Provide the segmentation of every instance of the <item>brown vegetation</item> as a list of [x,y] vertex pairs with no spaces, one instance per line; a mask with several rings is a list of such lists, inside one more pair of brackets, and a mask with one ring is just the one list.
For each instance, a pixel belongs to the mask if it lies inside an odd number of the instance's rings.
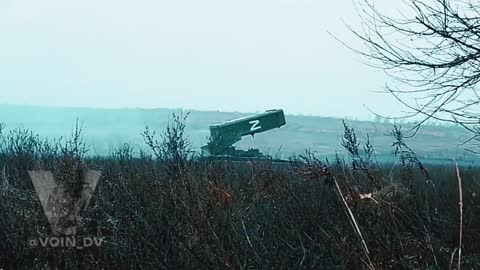
[[[472,167],[460,167],[461,186],[454,166],[427,166],[422,164],[403,140],[398,129],[394,130],[394,149],[400,160],[398,164],[378,164],[375,159],[375,149],[367,142],[363,147],[352,128],[345,124],[345,134],[342,144],[351,156],[347,159],[338,158],[333,161],[320,161],[311,151],[292,159],[291,163],[281,163],[274,160],[254,160],[247,162],[212,159],[194,155],[184,135],[183,117],[174,117],[167,130],[159,138],[148,130],[143,134],[153,153],[137,152],[130,145],[124,145],[109,157],[87,157],[83,151],[80,133],[75,131],[72,140],[40,141],[36,135],[24,130],[17,130],[0,137],[0,268],[7,269],[443,269],[461,267],[468,269],[480,268],[480,205],[478,176],[480,169]],[[102,170],[103,174],[89,206],[84,214],[78,235],[105,237],[105,242],[101,247],[81,250],[27,247],[29,238],[51,236],[52,232],[27,173],[31,169],[48,169],[59,175],[69,165]],[[459,213],[458,185],[463,191],[462,207]],[[459,228],[463,240],[459,247]],[[74,188],[75,180],[67,184]]]

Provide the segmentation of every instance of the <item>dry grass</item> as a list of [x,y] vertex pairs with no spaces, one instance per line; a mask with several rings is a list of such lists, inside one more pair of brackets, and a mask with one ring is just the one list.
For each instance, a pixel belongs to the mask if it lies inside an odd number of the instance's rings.
[[[151,153],[137,152],[126,144],[106,158],[85,157],[79,133],[74,133],[73,139],[59,142],[43,142],[28,131],[20,130],[0,136],[0,268],[9,269],[359,269],[446,269],[453,263],[453,255],[458,254],[457,268],[480,268],[480,205],[478,176],[480,168],[443,166],[431,167],[418,163],[411,154],[399,158],[403,166],[378,165],[375,160],[373,146],[365,146],[363,151],[359,140],[350,145],[353,162],[339,158],[333,163],[320,161],[309,151],[289,164],[279,164],[268,160],[243,163],[228,161],[214,161],[193,155],[182,133],[182,118],[176,117],[160,138],[148,131],[145,138],[152,149]],[[100,248],[78,250],[43,248],[30,248],[25,244],[28,238],[51,235],[51,231],[26,170],[42,168],[61,173],[63,163],[73,160],[88,168],[102,170],[103,174],[90,206],[84,214],[80,235],[105,237],[105,244]],[[350,135],[342,142],[348,147],[349,141]],[[460,239],[457,225],[460,214]],[[455,191],[458,185],[460,201]]]

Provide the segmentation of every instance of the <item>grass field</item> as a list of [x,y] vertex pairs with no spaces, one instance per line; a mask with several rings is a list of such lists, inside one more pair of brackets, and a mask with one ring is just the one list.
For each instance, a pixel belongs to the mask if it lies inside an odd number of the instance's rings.
[[[349,155],[324,162],[308,151],[299,152],[290,163],[279,164],[269,160],[253,160],[248,162],[216,161],[198,155],[191,151],[182,123],[173,120],[168,131],[158,130],[159,134],[145,133],[144,140],[153,142],[152,147],[144,151],[125,143],[107,156],[97,157],[90,155],[78,128],[69,139],[45,141],[30,131],[19,129],[1,133],[0,144],[0,269],[460,269],[480,269],[480,167],[459,166],[459,175],[453,165],[423,165],[397,131],[390,139],[391,152],[395,152],[394,162],[378,164],[375,159],[375,145],[359,143],[356,132],[347,123],[337,142]],[[76,199],[81,173],[86,167],[102,171],[102,176],[89,207],[82,215],[82,225],[77,235],[103,237],[105,241],[102,246],[83,249],[30,247],[26,244],[31,238],[52,236],[51,229],[28,174],[28,170],[49,170],[69,187],[68,191]]]

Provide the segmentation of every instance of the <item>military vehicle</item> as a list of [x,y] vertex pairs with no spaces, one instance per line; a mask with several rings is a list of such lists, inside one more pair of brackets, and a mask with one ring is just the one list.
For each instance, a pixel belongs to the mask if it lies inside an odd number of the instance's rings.
[[242,137],[250,135],[253,136],[256,134],[278,128],[286,124],[286,121],[283,110],[279,109],[269,110],[263,113],[246,117],[239,118],[222,123],[210,126],[210,132],[211,134],[209,143],[201,148],[202,150],[211,156],[224,156],[247,157],[265,157],[258,149],[250,149],[247,151],[235,149],[233,145],[242,139]]

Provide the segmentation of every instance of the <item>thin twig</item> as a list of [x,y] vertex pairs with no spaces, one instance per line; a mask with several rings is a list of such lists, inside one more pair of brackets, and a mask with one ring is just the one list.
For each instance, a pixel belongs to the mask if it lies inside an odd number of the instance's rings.
[[369,267],[374,270],[375,268],[371,260],[369,255],[370,253],[367,246],[366,242],[357,223],[352,211],[351,210],[342,192],[338,183],[337,179],[332,175],[332,176],[341,199],[346,208],[349,217],[353,227],[357,235],[360,239],[362,243],[362,246],[368,261]]
[[259,262],[261,259],[259,255],[258,255],[253,245],[247,232],[245,224],[243,220],[241,220],[244,232],[246,236],[247,241],[252,249],[252,250],[255,255],[255,256]]
[[451,255],[450,266],[449,265],[449,270],[452,270],[453,263],[455,255],[456,251],[457,253],[458,248],[455,248]]
[[254,249],[254,248],[251,242],[247,232],[246,229],[245,225],[243,220],[241,220],[244,232],[246,236],[246,238],[251,248]]
[[458,183],[459,195],[459,199],[460,219],[459,238],[458,257],[458,270],[462,269],[461,268],[462,243],[463,227],[463,196],[462,181],[459,170],[458,165],[454,159],[456,170],[457,177]]

